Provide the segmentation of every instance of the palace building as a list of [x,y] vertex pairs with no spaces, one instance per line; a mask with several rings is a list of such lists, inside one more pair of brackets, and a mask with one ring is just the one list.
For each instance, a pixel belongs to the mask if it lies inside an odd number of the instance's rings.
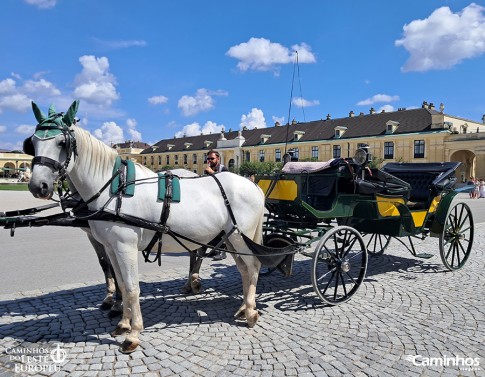
[[165,166],[173,166],[188,169],[200,174],[203,172],[207,152],[213,148],[221,154],[222,163],[230,169],[239,167],[244,161],[282,161],[284,153],[292,149],[295,158],[324,161],[340,157],[351,157],[360,145],[367,144],[374,159],[382,160],[382,164],[389,162],[424,162],[461,161],[462,165],[457,172],[458,178],[463,180],[471,176],[485,177],[485,115],[481,123],[471,120],[445,114],[443,104],[438,111],[432,103],[423,102],[422,108],[407,109],[402,108],[392,112],[377,112],[372,108],[368,114],[361,113],[357,115],[351,111],[348,117],[333,119],[328,114],[326,119],[301,123],[294,120],[291,124],[283,125],[276,123],[273,127],[256,129],[224,132],[214,134],[165,139],[142,151],[136,158],[142,164],[155,171],[160,170]]

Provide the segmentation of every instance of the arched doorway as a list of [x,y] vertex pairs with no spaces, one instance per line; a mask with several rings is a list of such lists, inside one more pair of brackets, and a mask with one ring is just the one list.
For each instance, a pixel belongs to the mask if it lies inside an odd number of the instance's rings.
[[462,182],[466,181],[470,176],[475,176],[475,172],[476,156],[473,152],[466,150],[461,150],[453,153],[450,157],[450,161],[455,162],[460,162],[463,164],[457,169],[456,174],[457,178]]
[[231,171],[233,171],[235,164],[235,163],[234,159],[230,159],[228,165],[228,169]]

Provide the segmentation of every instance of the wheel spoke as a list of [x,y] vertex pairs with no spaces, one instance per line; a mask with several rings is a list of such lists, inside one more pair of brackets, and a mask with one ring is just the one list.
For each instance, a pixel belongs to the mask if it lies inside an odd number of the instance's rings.
[[346,285],[344,279],[344,277],[342,273],[339,274],[341,279],[343,291],[344,291],[344,295],[345,297],[347,296],[347,292]]
[[336,267],[334,267],[334,268],[330,270],[326,273],[317,279],[318,283],[319,282],[323,279],[330,273],[332,273],[332,276],[330,278],[330,282],[332,278],[336,271]]
[[332,273],[332,275],[329,280],[325,287],[325,288],[322,293],[324,296],[326,292],[330,285],[335,274],[335,270],[336,272],[335,268]]

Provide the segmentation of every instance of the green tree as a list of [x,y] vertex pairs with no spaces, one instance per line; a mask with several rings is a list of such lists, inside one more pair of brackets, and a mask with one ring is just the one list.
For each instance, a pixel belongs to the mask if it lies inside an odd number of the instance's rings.
[[282,163],[278,162],[271,162],[267,161],[263,162],[253,162],[247,161],[242,163],[239,169],[239,174],[243,176],[259,175],[266,174],[271,174],[277,171],[282,169]]

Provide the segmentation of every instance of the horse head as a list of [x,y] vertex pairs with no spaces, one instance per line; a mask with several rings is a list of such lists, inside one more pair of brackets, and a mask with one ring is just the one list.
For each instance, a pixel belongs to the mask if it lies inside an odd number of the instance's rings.
[[76,100],[71,105],[66,113],[57,113],[53,105],[50,106],[47,117],[33,101],[32,106],[35,117],[38,122],[33,135],[25,140],[23,147],[25,153],[34,156],[32,163],[32,175],[29,184],[29,190],[36,197],[44,199],[48,199],[52,196],[54,187],[54,182],[60,177],[65,175],[72,158],[75,158],[77,153],[76,146],[76,140],[71,126],[75,123],[75,116],[80,102]]

